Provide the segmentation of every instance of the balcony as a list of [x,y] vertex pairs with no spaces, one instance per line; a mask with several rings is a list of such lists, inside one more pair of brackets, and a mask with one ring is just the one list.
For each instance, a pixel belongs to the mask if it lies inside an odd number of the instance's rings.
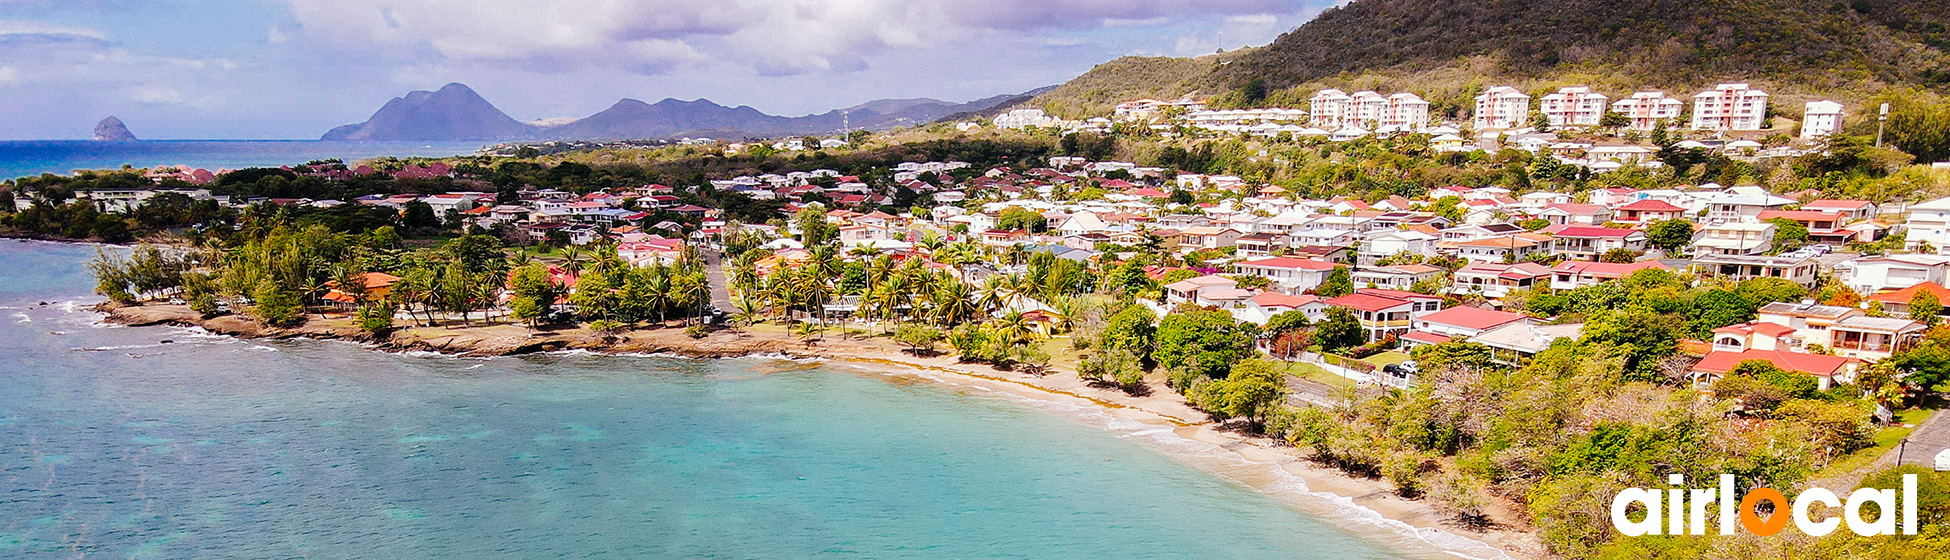
[[1390,320],[1386,321],[1376,320],[1365,320],[1361,321],[1363,327],[1371,329],[1402,328],[1406,328],[1410,326],[1411,321],[1406,319],[1401,320]]

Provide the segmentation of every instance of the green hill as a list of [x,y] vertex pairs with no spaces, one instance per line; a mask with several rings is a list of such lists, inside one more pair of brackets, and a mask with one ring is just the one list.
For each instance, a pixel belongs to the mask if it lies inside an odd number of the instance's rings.
[[1576,83],[1615,93],[1650,87],[1685,93],[1723,81],[1747,81],[1774,92],[1784,110],[1816,95],[1858,102],[1889,86],[1924,86],[1938,90],[1950,84],[1950,3],[1942,0],[1486,0],[1466,3],[1441,0],[1360,0],[1328,11],[1266,46],[1229,55],[1191,59],[1122,59],[1103,65],[1038,99],[1046,106],[1068,115],[1078,111],[1105,112],[1103,97],[1145,92],[1146,96],[1219,95],[1221,104],[1239,104],[1237,90],[1257,78],[1274,91],[1270,102],[1297,103],[1314,89],[1325,86],[1415,91],[1435,102],[1438,110],[1458,111],[1482,86],[1506,84],[1533,91]]

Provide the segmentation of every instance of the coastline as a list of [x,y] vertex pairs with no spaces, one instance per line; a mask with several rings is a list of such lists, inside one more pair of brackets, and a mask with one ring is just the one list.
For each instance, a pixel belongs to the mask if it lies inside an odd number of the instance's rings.
[[1481,530],[1456,524],[1429,503],[1399,497],[1384,480],[1356,478],[1307,460],[1301,450],[1278,441],[1224,430],[1155,379],[1146,380],[1155,389],[1146,397],[1091,387],[1065,368],[1054,367],[1044,377],[961,362],[947,356],[917,357],[885,339],[830,336],[811,346],[782,333],[719,330],[702,339],[691,339],[682,328],[652,328],[609,336],[579,328],[531,329],[514,325],[417,327],[405,328],[385,340],[374,340],[343,316],[314,317],[295,328],[275,328],[236,314],[205,318],[181,305],[125,306],[107,302],[95,306],[106,322],[129,326],[183,326],[241,338],[338,340],[363,343],[388,352],[427,352],[470,357],[509,356],[540,352],[581,351],[608,354],[659,355],[704,359],[764,356],[822,360],[865,374],[911,379],[1002,395],[1031,405],[1066,413],[1085,421],[1097,421],[1120,436],[1138,437],[1161,451],[1295,505],[1347,529],[1382,529],[1400,537],[1398,543],[1464,558],[1551,559],[1525,519],[1507,520],[1512,510],[1504,507],[1496,526]]

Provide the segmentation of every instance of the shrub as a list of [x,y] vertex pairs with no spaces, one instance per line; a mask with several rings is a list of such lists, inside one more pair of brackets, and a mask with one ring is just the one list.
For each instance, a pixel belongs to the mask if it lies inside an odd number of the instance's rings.
[[701,339],[708,336],[708,332],[703,325],[692,325],[684,329],[686,335],[693,339]]

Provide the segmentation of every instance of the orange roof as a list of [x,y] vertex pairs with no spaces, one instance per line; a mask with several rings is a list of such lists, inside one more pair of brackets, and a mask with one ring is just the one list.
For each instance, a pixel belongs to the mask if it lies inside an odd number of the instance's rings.
[[1454,307],[1425,315],[1419,320],[1472,329],[1483,330],[1522,320],[1526,316],[1522,314],[1469,307]]
[[1918,292],[1925,291],[1935,294],[1939,302],[1950,302],[1950,289],[1935,283],[1926,281],[1906,288],[1874,294],[1866,299],[1888,303],[1896,303],[1906,305],[1911,301]]
[[1822,377],[1829,377],[1841,373],[1848,364],[1859,361],[1853,358],[1779,351],[1755,350],[1751,349],[1739,352],[1715,351],[1707,354],[1699,363],[1694,366],[1694,370],[1711,373],[1726,373],[1742,362],[1750,360],[1759,360],[1768,361],[1782,370],[1806,373]]
[[1375,312],[1382,311],[1400,306],[1410,305],[1410,301],[1361,293],[1356,293],[1330,299],[1325,302],[1329,305],[1348,308],[1362,311]]
[[1758,215],[1759,220],[1768,220],[1778,218],[1783,218],[1795,221],[1805,222],[1820,221],[1838,221],[1844,218],[1841,214],[1808,210],[1765,210]]

